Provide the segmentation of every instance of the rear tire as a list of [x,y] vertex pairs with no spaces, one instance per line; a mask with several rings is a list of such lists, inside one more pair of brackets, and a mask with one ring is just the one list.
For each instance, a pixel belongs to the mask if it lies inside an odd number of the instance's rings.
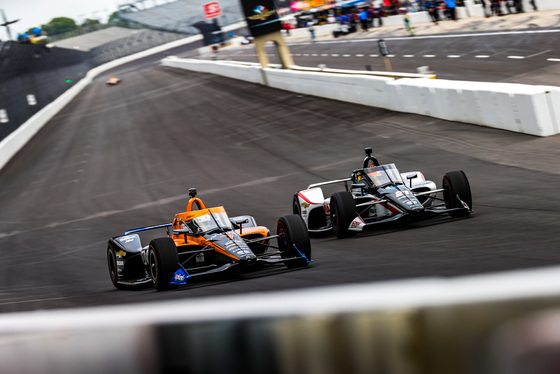
[[179,262],[177,249],[174,241],[170,238],[158,238],[151,241],[149,245],[148,256],[149,264],[148,262],[150,278],[151,277],[153,286],[159,291],[163,291],[172,288],[173,286],[169,284],[173,275],[179,268],[178,262]]
[[350,225],[357,215],[354,198],[350,192],[335,192],[330,199],[330,215],[333,233],[338,239],[349,237],[356,235],[356,232],[348,230]]
[[[286,267],[291,268],[295,268],[308,265],[308,260],[311,260],[311,247],[309,235],[302,218],[296,214],[280,217],[277,224],[277,234],[281,236],[278,239],[278,244],[282,257],[286,259],[298,257],[300,258],[297,260],[292,260],[285,263]],[[302,257],[300,253],[301,252],[306,258]],[[293,247],[296,246],[298,250]]]
[[[460,170],[458,171],[452,171],[445,174],[443,178],[442,187],[444,189],[443,193],[445,204],[447,209],[458,208],[464,208],[464,209],[449,212],[449,215],[454,218],[463,217],[467,216],[471,213],[472,207],[472,196],[469,182],[464,172]],[[460,200],[466,203],[469,207],[469,209],[465,209]],[[461,199],[457,200],[457,195]]]

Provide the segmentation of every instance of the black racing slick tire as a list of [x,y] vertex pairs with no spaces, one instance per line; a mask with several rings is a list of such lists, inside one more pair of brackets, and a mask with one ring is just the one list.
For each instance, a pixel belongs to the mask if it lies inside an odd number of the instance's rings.
[[311,246],[309,234],[301,217],[294,214],[280,217],[277,223],[278,246],[283,258],[292,260],[285,262],[286,267],[291,268],[306,266],[311,259]]
[[[449,215],[454,218],[469,216],[472,210],[472,196],[469,182],[464,172],[460,170],[458,171],[454,171],[448,172],[444,175],[442,183],[443,193],[445,204],[447,209],[464,208],[460,210],[456,210],[449,212]],[[468,208],[464,207],[461,201],[467,204]]]
[[149,273],[154,287],[159,291],[163,291],[172,288],[173,286],[169,284],[173,275],[179,268],[178,262],[179,262],[178,254],[176,246],[174,242],[171,238],[158,238],[152,240],[149,245],[148,258]]
[[121,284],[118,283],[119,278],[118,280],[117,259],[116,252],[111,244],[109,244],[107,250],[107,257],[108,267],[110,278],[115,288],[120,289],[125,289],[126,287]]
[[339,239],[353,236],[357,233],[348,229],[350,225],[357,215],[354,198],[350,192],[335,192],[330,199],[330,215],[333,233]]

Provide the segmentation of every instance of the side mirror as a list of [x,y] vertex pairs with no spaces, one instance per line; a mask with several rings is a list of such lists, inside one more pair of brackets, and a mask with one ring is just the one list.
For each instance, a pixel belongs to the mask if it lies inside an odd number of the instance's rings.
[[239,230],[241,231],[239,233],[241,236],[242,232],[242,225],[248,223],[249,221],[249,219],[247,218],[234,218],[230,220],[236,225],[239,226]]
[[415,174],[410,174],[406,177],[409,181],[409,187],[412,187],[412,179],[418,178],[417,177],[417,173],[413,173]]
[[234,224],[239,225],[245,224],[249,222],[249,219],[247,218],[233,218],[231,219]]

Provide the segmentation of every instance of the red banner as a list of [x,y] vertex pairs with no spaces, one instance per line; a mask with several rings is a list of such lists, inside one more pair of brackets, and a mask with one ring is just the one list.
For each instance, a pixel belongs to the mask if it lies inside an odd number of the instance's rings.
[[221,16],[221,10],[218,2],[212,2],[203,5],[204,13],[205,17],[209,19],[212,18],[216,17]]

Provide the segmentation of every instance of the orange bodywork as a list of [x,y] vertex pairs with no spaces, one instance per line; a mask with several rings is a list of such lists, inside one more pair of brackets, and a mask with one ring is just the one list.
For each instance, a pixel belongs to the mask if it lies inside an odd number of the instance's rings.
[[[201,200],[195,197],[194,197],[189,200],[186,212],[178,213],[176,214],[172,224],[174,229],[182,229],[183,227],[182,223],[204,215],[222,213],[227,214],[223,206],[210,208],[206,208]],[[201,236],[197,236],[181,234],[172,234],[171,237],[178,248],[188,246],[204,247],[207,246],[211,247],[217,252],[233,259],[241,260],[221,247]],[[260,226],[255,227],[244,228],[242,230],[236,230],[234,231],[242,237],[252,235],[262,236],[263,238],[268,236],[268,232],[267,228]],[[198,210],[192,210],[194,203],[196,203],[200,209]]]
[[111,77],[106,81],[106,85],[109,86],[116,85],[121,83],[121,81],[120,79],[115,77]]

